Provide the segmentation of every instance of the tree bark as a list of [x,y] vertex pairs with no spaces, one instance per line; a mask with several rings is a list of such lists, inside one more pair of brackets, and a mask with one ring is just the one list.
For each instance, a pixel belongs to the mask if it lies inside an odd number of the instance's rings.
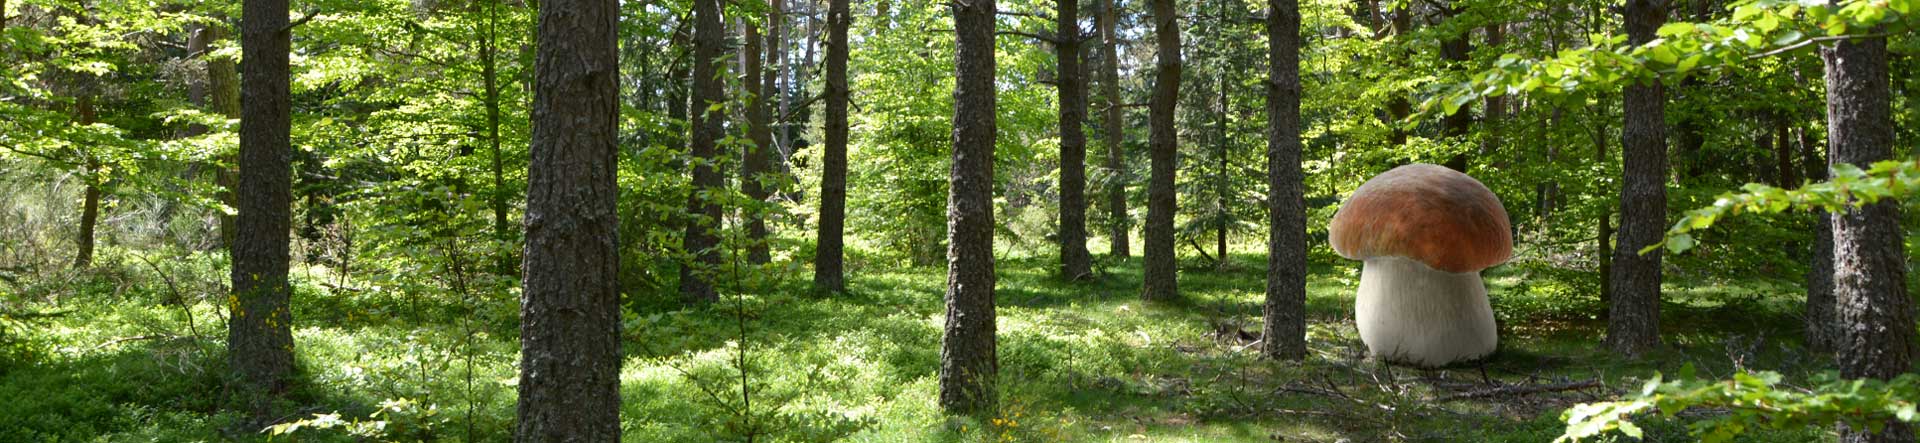
[[[1447,70],[1465,70],[1471,54],[1470,30],[1463,30],[1460,34],[1448,37],[1440,42],[1442,59],[1449,61]],[[1460,138],[1468,135],[1473,121],[1472,111],[1463,106],[1459,111],[1445,116],[1442,120],[1442,136],[1450,138]],[[1468,152],[1462,151],[1447,159],[1446,166],[1457,171],[1466,172],[1469,160]],[[1464,12],[1464,8],[1453,1],[1453,4],[1441,5],[1443,20],[1451,20]]]
[[692,133],[690,152],[692,159],[692,190],[688,199],[688,213],[691,218],[684,229],[683,250],[694,258],[680,269],[680,286],[682,297],[689,303],[710,303],[718,300],[718,293],[711,280],[712,274],[720,264],[718,229],[722,219],[721,206],[709,196],[723,191],[723,177],[718,167],[722,160],[716,143],[724,136],[725,111],[716,109],[725,99],[720,76],[724,69],[723,51],[725,30],[722,25],[720,0],[695,0],[693,14],[695,22],[693,31],[694,45],[692,76]]
[[1091,278],[1091,258],[1086,246],[1087,235],[1086,218],[1088,203],[1085,195],[1086,181],[1086,139],[1083,126],[1087,118],[1088,91],[1083,70],[1078,7],[1079,0],[1057,0],[1057,14],[1056,55],[1058,66],[1058,94],[1060,142],[1060,214],[1059,241],[1062,275],[1070,279]]
[[996,139],[995,32],[995,0],[952,2],[956,34],[953,144],[948,205],[948,285],[945,295],[946,313],[941,352],[939,404],[946,412],[980,417],[993,416],[997,403],[997,372],[995,292],[996,277],[993,250],[993,159]]
[[1175,183],[1177,162],[1177,130],[1175,121],[1182,67],[1177,12],[1173,0],[1151,0],[1158,54],[1155,84],[1150,106],[1150,126],[1149,149],[1151,165],[1145,251],[1143,298],[1149,301],[1169,301],[1178,298],[1174,217],[1177,208]]
[[[1823,211],[1814,213],[1815,226],[1813,231],[1814,241],[1805,285],[1807,292],[1805,311],[1805,342],[1811,351],[1818,354],[1829,355],[1834,352],[1840,337],[1840,327],[1836,324],[1834,283],[1834,233],[1831,215]],[[1799,147],[1805,175],[1809,180],[1824,181],[1828,179],[1828,161],[1815,148],[1816,141],[1806,132],[1806,128],[1799,128]]]
[[[1915,348],[1913,302],[1907,295],[1905,257],[1897,203],[1890,200],[1849,208],[1832,216],[1834,251],[1834,289],[1840,330],[1837,357],[1842,377],[1889,379],[1909,371]],[[1826,67],[1829,152],[1833,163],[1867,167],[1874,162],[1893,159],[1894,132],[1890,110],[1889,64],[1885,37],[1846,40],[1822,49]],[[1841,442],[1915,442],[1911,428],[1903,423],[1889,422],[1880,434],[1841,425]]]
[[228,361],[254,424],[263,424],[275,416],[272,403],[287,391],[294,363],[288,274],[291,215],[291,156],[290,49],[289,6],[287,0],[246,0],[242,7],[241,107],[240,142],[238,187],[238,214],[232,251],[232,309],[228,331]]
[[[1657,251],[1642,255],[1639,250],[1662,240],[1666,226],[1666,184],[1668,173],[1665,118],[1665,89],[1657,82],[1629,84],[1624,91],[1622,148],[1624,174],[1620,204],[1621,223],[1619,241],[1612,266],[1610,312],[1606,343],[1612,351],[1627,356],[1640,356],[1659,344],[1659,315],[1661,296],[1661,252]],[[1628,0],[1625,12],[1625,19],[1630,43],[1637,45],[1652,41],[1656,30],[1666,21],[1667,0]]]
[[1106,169],[1109,176],[1105,192],[1109,224],[1109,255],[1122,258],[1130,257],[1130,235],[1131,225],[1127,208],[1126,188],[1132,176],[1126,165],[1123,142],[1125,137],[1123,124],[1124,106],[1120,94],[1119,80],[1118,35],[1116,31],[1118,12],[1113,0],[1102,0],[1098,26],[1102,37],[1102,93],[1106,106],[1103,116],[1103,142],[1106,152]]
[[[1400,147],[1405,145],[1408,135],[1406,130],[1402,129],[1401,122],[1407,119],[1411,114],[1411,100],[1403,95],[1398,95],[1388,103],[1386,116],[1388,121],[1384,123],[1391,128],[1390,141],[1392,147]],[[1389,22],[1391,34],[1401,39],[1406,39],[1413,30],[1413,3],[1399,5],[1393,14]],[[1394,64],[1401,69],[1405,68],[1406,60],[1412,56],[1412,51],[1402,49],[1403,56],[1394,58]],[[1376,33],[1376,38],[1384,38],[1385,34]]]
[[[1484,101],[1483,121],[1486,131],[1486,135],[1481,144],[1479,155],[1484,156],[1489,156],[1497,152],[1503,143],[1504,127],[1507,111],[1507,95],[1486,97]],[[1505,43],[1505,31],[1506,25],[1502,23],[1496,23],[1485,27],[1487,47],[1500,49]]]
[[1262,346],[1263,354],[1271,358],[1293,360],[1304,358],[1307,350],[1305,309],[1307,265],[1306,226],[1303,175],[1301,164],[1303,145],[1300,139],[1300,105],[1303,93],[1299,72],[1301,16],[1297,0],[1268,0],[1269,14],[1266,24],[1269,40],[1269,80],[1266,84],[1268,205],[1267,279]]
[[823,151],[819,222],[816,248],[814,286],[822,291],[839,292],[845,290],[844,261],[844,233],[846,192],[849,90],[847,80],[848,45],[847,32],[851,19],[848,0],[829,0],[829,39],[826,57],[825,112],[825,145]]
[[618,113],[618,5],[613,2],[588,0],[543,0],[540,4],[530,154],[521,335],[522,345],[516,442],[618,442],[620,435],[619,371],[621,367],[617,161]]
[[[770,154],[774,148],[768,102],[771,85],[765,82],[763,40],[759,27],[750,20],[741,20],[744,24],[742,53],[743,59],[743,90],[752,97],[747,103],[746,115],[748,122],[747,131],[751,142],[745,149],[741,170],[741,190],[747,197],[758,203],[764,203],[770,196],[770,188],[762,181],[771,171]],[[763,264],[770,262],[769,234],[764,209],[757,207],[743,208],[748,234],[747,257],[748,263]]]
[[[76,258],[73,266],[77,269],[89,268],[93,260],[99,212],[99,207],[104,179],[101,175],[102,165],[98,158],[83,147],[76,147],[84,167],[84,183],[82,212],[76,236]],[[84,127],[94,124],[98,119],[91,92],[87,92],[75,99],[75,109],[74,122],[77,126]]]
[[[241,117],[241,111],[239,74],[234,60],[230,58],[211,58],[207,61],[209,97],[212,111],[230,119]],[[237,155],[233,153],[222,154],[221,167],[217,168],[215,177],[220,202],[229,208],[238,208],[238,202],[235,188],[238,184]],[[217,216],[219,235],[221,239],[221,249],[230,250],[236,237],[235,216],[221,210]],[[214,33],[216,41],[225,30],[222,26],[207,27],[208,32]]]
[[[487,142],[490,147],[492,191],[489,195],[489,203],[492,208],[494,237],[499,242],[510,242],[518,232],[509,224],[508,192],[504,180],[504,156],[501,137],[501,99],[498,69],[498,11],[500,0],[485,0],[486,16],[485,29],[482,33],[479,51],[483,71],[484,103],[486,107]],[[512,252],[503,252],[504,257],[500,257],[496,272],[503,274],[513,272],[517,267]]]

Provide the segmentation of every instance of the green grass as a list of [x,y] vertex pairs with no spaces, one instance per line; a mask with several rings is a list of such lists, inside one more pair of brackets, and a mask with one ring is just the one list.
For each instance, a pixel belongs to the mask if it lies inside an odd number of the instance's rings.
[[[1604,328],[1589,275],[1530,262],[1504,266],[1487,273],[1501,325],[1501,349],[1487,361],[1438,370],[1385,366],[1367,360],[1350,318],[1356,263],[1317,256],[1309,286],[1310,358],[1284,364],[1257,359],[1251,337],[1259,333],[1264,257],[1239,253],[1224,270],[1193,260],[1183,264],[1181,302],[1142,304],[1137,260],[1108,266],[1095,281],[1074,283],[1054,277],[1051,259],[1002,259],[998,295],[1002,414],[980,420],[944,417],[935,406],[944,268],[857,267],[846,294],[816,297],[804,288],[805,272],[773,280],[754,295],[731,294],[714,307],[682,309],[667,296],[629,296],[622,415],[626,442],[774,441],[819,442],[1129,441],[1194,442],[1342,441],[1549,441],[1560,432],[1559,411],[1576,402],[1606,399],[1637,388],[1650,375],[1694,364],[1704,376],[1726,376],[1737,368],[1778,370],[1797,377],[1826,364],[1800,350],[1797,290],[1753,280],[1669,283],[1663,323],[1667,346],[1645,358],[1622,361],[1597,346]],[[301,383],[289,406],[288,420],[335,412],[344,420],[386,420],[386,440],[509,441],[518,346],[515,289],[464,296],[372,288],[338,292],[303,283],[295,297]],[[60,315],[35,326],[29,340],[47,350],[38,360],[1,367],[0,441],[209,441],[263,438],[222,413],[219,312],[208,301],[195,305],[200,339],[187,338],[186,316],[179,306],[163,304],[157,283],[133,278],[135,290],[119,295],[88,293],[60,298]],[[1604,388],[1440,401],[1440,397],[1513,385],[1537,385],[1596,379]],[[1642,422],[1654,441],[1686,440],[1684,422],[1648,418]],[[1752,442],[1831,440],[1823,429],[1781,434],[1748,434]],[[337,429],[301,431],[274,441],[360,441]],[[741,406],[738,352],[744,347],[753,403],[751,415]]]

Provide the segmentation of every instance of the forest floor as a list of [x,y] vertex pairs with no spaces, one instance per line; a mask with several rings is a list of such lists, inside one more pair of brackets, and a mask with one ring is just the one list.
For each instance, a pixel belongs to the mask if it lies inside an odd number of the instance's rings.
[[[1002,416],[980,420],[945,418],[935,406],[944,269],[857,266],[847,294],[825,298],[806,294],[804,272],[773,280],[757,295],[730,295],[710,308],[684,309],[666,301],[629,301],[622,419],[627,442],[777,441],[820,442],[1016,441],[1307,442],[1433,441],[1544,442],[1560,434],[1564,408],[1637,390],[1651,376],[1693,364],[1703,377],[1724,378],[1737,368],[1776,370],[1796,379],[1826,364],[1799,346],[1799,289],[1760,280],[1713,281],[1675,274],[1662,310],[1665,346],[1645,359],[1619,360],[1597,345],[1605,328],[1588,274],[1534,263],[1509,264],[1487,273],[1502,334],[1499,352],[1483,361],[1435,371],[1389,366],[1367,360],[1350,317],[1358,264],[1317,256],[1309,289],[1311,356],[1303,363],[1275,363],[1256,356],[1265,265],[1261,255],[1236,254],[1224,268],[1194,258],[1182,264],[1182,303],[1144,305],[1138,300],[1139,260],[1108,266],[1092,282],[1070,283],[1053,276],[1051,259],[1002,259],[998,295]],[[307,419],[303,428],[273,441],[509,441],[512,430],[517,332],[515,294],[427,295],[405,288],[327,286],[324,270],[296,269],[296,330],[301,378],[287,420]],[[170,280],[126,275],[120,284],[94,278],[89,290],[51,298],[24,338],[40,355],[29,362],[0,368],[0,441],[184,441],[258,439],[221,410],[220,312],[210,300],[184,306]],[[1689,440],[1683,421],[1649,418],[1642,421],[1651,441]],[[1831,441],[1824,429],[1787,433],[1749,433],[1748,441]],[[750,393],[741,395],[742,366]]]

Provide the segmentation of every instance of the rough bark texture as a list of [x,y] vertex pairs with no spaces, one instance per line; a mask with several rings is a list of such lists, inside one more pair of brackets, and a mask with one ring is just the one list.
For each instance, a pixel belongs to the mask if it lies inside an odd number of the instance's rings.
[[1072,279],[1091,278],[1091,258],[1086,246],[1087,234],[1086,217],[1088,204],[1085,193],[1086,185],[1086,138],[1083,127],[1087,117],[1088,92],[1082,61],[1078,6],[1079,0],[1057,0],[1057,43],[1055,47],[1059,74],[1058,78],[1060,147],[1060,223],[1058,235],[1063,276]]
[[[1639,356],[1659,344],[1659,315],[1661,295],[1661,255],[1658,251],[1642,255],[1639,250],[1662,241],[1666,227],[1666,184],[1668,173],[1665,118],[1665,89],[1657,82],[1628,84],[1624,92],[1622,147],[1624,176],[1620,201],[1621,226],[1610,277],[1612,290],[1606,343],[1613,352],[1628,356]],[[1637,45],[1653,40],[1656,30],[1666,21],[1667,0],[1629,0],[1625,9],[1625,20],[1630,42]]]
[[618,102],[617,4],[591,0],[543,0],[540,7],[530,154],[521,335],[522,345],[516,442],[615,442],[619,440],[619,370],[621,365],[617,188],[616,178]]
[[[74,268],[86,268],[91,265],[94,253],[99,213],[99,205],[102,194],[103,178],[99,176],[102,166],[97,158],[83,148],[79,148],[84,168],[84,183],[82,212],[76,236],[76,257],[74,263]],[[76,98],[75,105],[74,123],[78,126],[90,126],[96,122],[97,114],[91,95],[83,95]]]
[[1151,301],[1173,300],[1178,297],[1174,216],[1176,209],[1175,171],[1177,159],[1177,130],[1175,121],[1182,67],[1177,12],[1173,0],[1152,0],[1154,27],[1157,43],[1157,69],[1150,109],[1149,153],[1151,173],[1149,183],[1148,214],[1145,229],[1145,245],[1143,299]]
[[1263,310],[1265,321],[1262,337],[1262,350],[1265,355],[1278,359],[1302,359],[1307,354],[1305,314],[1307,263],[1305,204],[1301,160],[1303,147],[1300,138],[1300,106],[1302,98],[1302,87],[1299,75],[1300,27],[1301,17],[1297,0],[1270,0],[1267,22],[1269,63],[1266,108],[1268,119],[1267,131],[1268,221],[1269,226],[1266,298]]
[[273,416],[272,401],[287,391],[294,364],[288,275],[291,214],[290,52],[289,6],[287,0],[250,0],[243,3],[241,32],[242,56],[240,72],[244,87],[241,93],[242,117],[239,133],[239,168],[237,206],[234,243],[231,250],[232,310],[228,326],[228,362],[238,382],[237,389],[257,425]]
[[[1834,244],[1832,216],[1824,211],[1814,213],[1815,225],[1813,233],[1814,239],[1805,285],[1807,292],[1805,311],[1805,342],[1811,351],[1821,354],[1832,354],[1839,339],[1840,329],[1836,323],[1834,299]],[[1828,161],[1816,150],[1815,141],[1802,127],[1799,131],[1799,147],[1805,176],[1811,181],[1824,181],[1828,179]]]
[[[1906,267],[1897,202],[1883,201],[1869,205],[1851,208],[1832,216],[1834,252],[1834,293],[1840,330],[1837,357],[1842,377],[1889,379],[1909,371],[1914,352],[1915,336],[1913,306],[1906,289]],[[1889,68],[1885,37],[1840,42],[1823,49],[1826,69],[1830,161],[1865,167],[1873,162],[1893,159],[1894,133],[1890,111]],[[1915,442],[1910,426],[1889,422],[1880,434],[1841,426],[1841,442]]]
[[844,265],[844,233],[846,194],[849,90],[847,80],[848,45],[847,32],[850,23],[849,0],[830,0],[828,15],[829,29],[826,63],[824,147],[823,152],[820,204],[815,263],[814,286],[820,290],[836,292],[843,291],[845,286]]
[[1109,175],[1105,191],[1106,203],[1109,221],[1109,255],[1116,257],[1129,257],[1131,223],[1127,209],[1126,188],[1130,181],[1131,174],[1126,165],[1123,142],[1125,137],[1123,123],[1124,105],[1120,96],[1119,78],[1118,37],[1116,30],[1117,10],[1114,0],[1101,0],[1101,8],[1098,25],[1102,38],[1102,64],[1101,72],[1102,94],[1106,107],[1103,113],[1103,142],[1106,152],[1106,168]]
[[994,413],[997,401],[997,372],[995,292],[996,277],[993,250],[993,159],[996,135],[996,107],[994,39],[996,5],[994,0],[953,2],[956,35],[953,144],[948,205],[948,285],[945,295],[946,311],[939,376],[939,404],[946,412],[986,418]]
[[[743,20],[744,24],[742,55],[743,59],[743,89],[753,95],[746,110],[748,136],[752,143],[746,147],[741,169],[741,190],[748,198],[764,203],[770,196],[770,190],[761,180],[765,174],[771,173],[771,153],[774,149],[769,106],[770,84],[764,83],[765,76],[763,58],[763,38],[753,20]],[[769,234],[765,217],[765,211],[759,208],[744,208],[748,234],[747,257],[749,263],[762,264],[770,261]]]
[[694,46],[692,76],[692,135],[690,145],[693,190],[688,199],[689,219],[683,239],[683,251],[693,256],[693,260],[683,265],[680,274],[681,296],[689,303],[708,303],[718,300],[718,293],[711,280],[712,274],[720,263],[719,239],[716,233],[722,218],[721,205],[702,194],[718,194],[723,186],[723,178],[717,164],[722,160],[716,143],[724,136],[725,110],[715,110],[713,104],[725,102],[721,74],[725,65],[722,55],[725,31],[722,25],[720,0],[694,0]]

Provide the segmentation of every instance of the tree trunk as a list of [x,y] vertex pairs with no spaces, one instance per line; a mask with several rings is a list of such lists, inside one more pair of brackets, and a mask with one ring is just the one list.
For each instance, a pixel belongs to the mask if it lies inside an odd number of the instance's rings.
[[[1442,59],[1449,61],[1447,70],[1465,70],[1471,54],[1470,30],[1462,30],[1460,34],[1448,37],[1440,42]],[[1459,138],[1467,136],[1473,121],[1472,112],[1463,106],[1459,111],[1445,116],[1442,120],[1442,136],[1449,138]],[[1447,160],[1446,166],[1457,171],[1466,172],[1469,160],[1467,152],[1463,151],[1455,154]],[[1441,7],[1444,20],[1450,20],[1461,15],[1465,8],[1454,2]]]
[[[1485,97],[1484,104],[1483,122],[1486,130],[1486,135],[1481,144],[1479,155],[1483,156],[1490,156],[1499,150],[1503,142],[1504,122],[1507,112],[1507,95]],[[1505,23],[1496,23],[1485,27],[1487,47],[1499,49],[1505,44]]]
[[725,30],[722,25],[720,0],[695,0],[693,14],[695,22],[693,31],[694,45],[692,76],[692,135],[690,151],[692,159],[692,190],[688,199],[688,213],[691,218],[686,226],[682,250],[693,257],[692,261],[683,265],[680,274],[680,287],[683,298],[689,303],[708,303],[718,300],[718,293],[710,279],[720,264],[720,243],[716,233],[722,220],[721,206],[709,196],[723,191],[723,177],[718,168],[722,160],[716,143],[724,136],[725,110],[716,110],[718,104],[725,102],[720,75],[726,65],[722,57]]
[[[1624,175],[1620,202],[1621,226],[1610,278],[1612,291],[1606,344],[1615,352],[1627,356],[1640,356],[1659,344],[1659,315],[1661,296],[1661,252],[1655,251],[1642,255],[1639,250],[1662,241],[1666,226],[1666,184],[1668,172],[1665,119],[1665,90],[1658,82],[1628,84],[1624,92],[1622,151]],[[1656,31],[1666,20],[1667,0],[1629,0],[1625,12],[1626,26],[1631,44],[1643,44],[1653,39]]]
[[290,261],[291,187],[290,47],[289,8],[287,0],[250,0],[243,2],[241,76],[244,86],[240,103],[243,109],[239,138],[239,156],[238,205],[231,271],[233,297],[228,333],[229,363],[254,425],[262,425],[276,416],[271,403],[287,391],[294,362],[288,273]]
[[997,402],[997,360],[995,330],[995,267],[993,251],[993,160],[996,136],[995,41],[995,0],[974,0],[953,3],[956,35],[953,143],[948,206],[948,286],[945,294],[946,312],[939,376],[939,404],[945,412],[980,417],[993,416]]
[[1055,47],[1059,73],[1058,77],[1060,144],[1060,215],[1059,240],[1062,275],[1070,279],[1091,278],[1091,257],[1086,247],[1087,233],[1086,221],[1087,201],[1085,194],[1086,182],[1086,139],[1083,126],[1087,118],[1088,93],[1082,63],[1078,7],[1079,0],[1057,0],[1057,30]]
[[[1913,302],[1907,295],[1905,258],[1898,203],[1890,200],[1847,209],[1832,216],[1834,249],[1834,294],[1841,331],[1837,357],[1842,377],[1888,379],[1908,372],[1915,349]],[[1846,40],[1822,49],[1826,67],[1829,150],[1832,163],[1867,167],[1874,162],[1893,159],[1894,132],[1890,110],[1889,64],[1885,37]],[[1880,434],[1841,426],[1841,442],[1915,442],[1911,428],[1903,423],[1889,422]]]
[[[1834,244],[1832,216],[1824,211],[1815,212],[1814,241],[1805,285],[1807,292],[1805,311],[1805,342],[1811,351],[1818,354],[1830,355],[1834,352],[1840,336],[1840,328],[1836,323],[1834,291]],[[1828,162],[1815,148],[1816,141],[1806,132],[1806,128],[1799,128],[1799,147],[1805,175],[1809,180],[1824,181],[1828,179]]]
[[[228,118],[240,118],[241,112],[239,72],[232,58],[211,58],[207,61],[209,97],[212,111]],[[222,204],[230,208],[238,208],[238,202],[235,188],[238,184],[237,155],[229,153],[221,156],[220,167],[216,169],[215,181],[218,188],[218,198]],[[236,237],[235,216],[225,211],[220,211],[217,216],[221,250],[230,250]],[[211,38],[218,39],[224,31],[222,26],[213,26],[206,29],[214,34]]]
[[617,26],[620,11],[614,2],[579,0],[543,0],[539,6],[539,30],[528,176],[524,289],[522,296],[521,355],[516,442],[617,442],[620,436],[619,372],[621,367],[617,159],[619,96]]
[[1267,357],[1278,359],[1303,359],[1307,352],[1305,311],[1307,266],[1306,225],[1303,177],[1301,165],[1303,146],[1300,136],[1300,107],[1303,91],[1299,75],[1300,29],[1301,16],[1297,0],[1268,0],[1269,14],[1266,24],[1269,41],[1269,80],[1266,86],[1268,123],[1267,127],[1268,217],[1269,231],[1266,297],[1263,312],[1265,323],[1262,336],[1262,351]]
[[1109,222],[1109,255],[1122,258],[1130,257],[1130,235],[1131,225],[1127,208],[1126,188],[1131,174],[1126,165],[1123,142],[1125,137],[1123,124],[1124,106],[1120,96],[1117,47],[1119,38],[1116,29],[1118,11],[1113,0],[1101,0],[1101,10],[1098,24],[1102,38],[1102,94],[1106,103],[1103,120],[1103,142],[1106,152],[1106,168],[1109,175],[1106,190],[1106,199]]
[[[1412,112],[1410,99],[1403,95],[1397,95],[1387,105],[1387,120],[1386,125],[1391,128],[1390,141],[1391,146],[1397,148],[1405,145],[1408,135],[1406,130],[1402,129],[1401,122],[1407,119]],[[1414,4],[1401,4],[1391,17],[1389,25],[1393,35],[1402,40],[1410,38],[1409,34],[1413,31],[1412,11]],[[1402,50],[1402,57],[1394,57],[1394,65],[1399,69],[1405,69],[1406,60],[1413,56],[1412,52]],[[1376,38],[1384,38],[1385,34],[1376,33]]]
[[849,0],[830,0],[828,19],[830,29],[826,61],[825,108],[825,145],[823,151],[819,222],[816,248],[814,286],[820,290],[834,292],[845,291],[844,261],[844,233],[846,194],[849,89],[847,75],[848,52],[847,33],[851,21]]
[[765,83],[763,39],[758,26],[751,20],[741,20],[744,24],[742,53],[743,61],[743,90],[752,97],[747,102],[746,116],[748,121],[747,131],[751,143],[746,146],[741,169],[740,185],[743,193],[757,204],[743,209],[748,232],[747,259],[749,263],[762,264],[770,262],[769,234],[765,218],[766,211],[756,205],[770,198],[770,190],[762,180],[771,172],[770,154],[774,148],[768,102],[771,85]]
[[1800,184],[1800,179],[1793,165],[1793,150],[1789,134],[1787,121],[1783,115],[1775,114],[1772,119],[1776,168],[1778,175],[1777,186],[1784,188],[1793,187]]
[[[479,49],[483,72],[484,102],[486,109],[487,141],[490,147],[492,190],[488,198],[493,214],[493,228],[496,241],[511,242],[518,233],[509,222],[508,192],[504,180],[504,154],[501,147],[501,97],[498,76],[498,11],[500,0],[486,0],[486,22]],[[497,272],[503,274],[514,272],[518,267],[512,252],[504,252],[498,261]]]
[[774,114],[777,118],[772,123],[774,129],[778,167],[781,173],[791,175],[790,159],[793,147],[791,141],[791,128],[786,119],[790,109],[791,85],[789,71],[788,31],[787,0],[772,0],[768,44],[774,69],[770,73],[767,81],[772,91],[769,98],[776,105]]
[[1227,117],[1230,111],[1230,97],[1228,93],[1228,83],[1223,65],[1222,72],[1219,76],[1217,89],[1219,108],[1215,121],[1217,133],[1215,155],[1216,167],[1214,204],[1218,212],[1215,225],[1216,241],[1216,269],[1225,269],[1228,263],[1227,253],[1228,229],[1230,223],[1228,210],[1229,166],[1228,158],[1230,150]]
[[[76,256],[73,268],[83,269],[91,266],[94,253],[99,212],[99,207],[104,179],[101,175],[102,165],[98,158],[83,147],[75,147],[83,159],[84,175],[83,207],[76,236]],[[94,124],[98,119],[91,95],[80,95],[75,102],[75,126],[85,127]]]
[[1177,162],[1177,143],[1176,112],[1182,68],[1177,12],[1173,0],[1151,0],[1157,47],[1157,70],[1150,106],[1150,132],[1149,147],[1151,168],[1145,250],[1143,299],[1150,301],[1169,301],[1178,298],[1174,217],[1177,208],[1175,183]]

